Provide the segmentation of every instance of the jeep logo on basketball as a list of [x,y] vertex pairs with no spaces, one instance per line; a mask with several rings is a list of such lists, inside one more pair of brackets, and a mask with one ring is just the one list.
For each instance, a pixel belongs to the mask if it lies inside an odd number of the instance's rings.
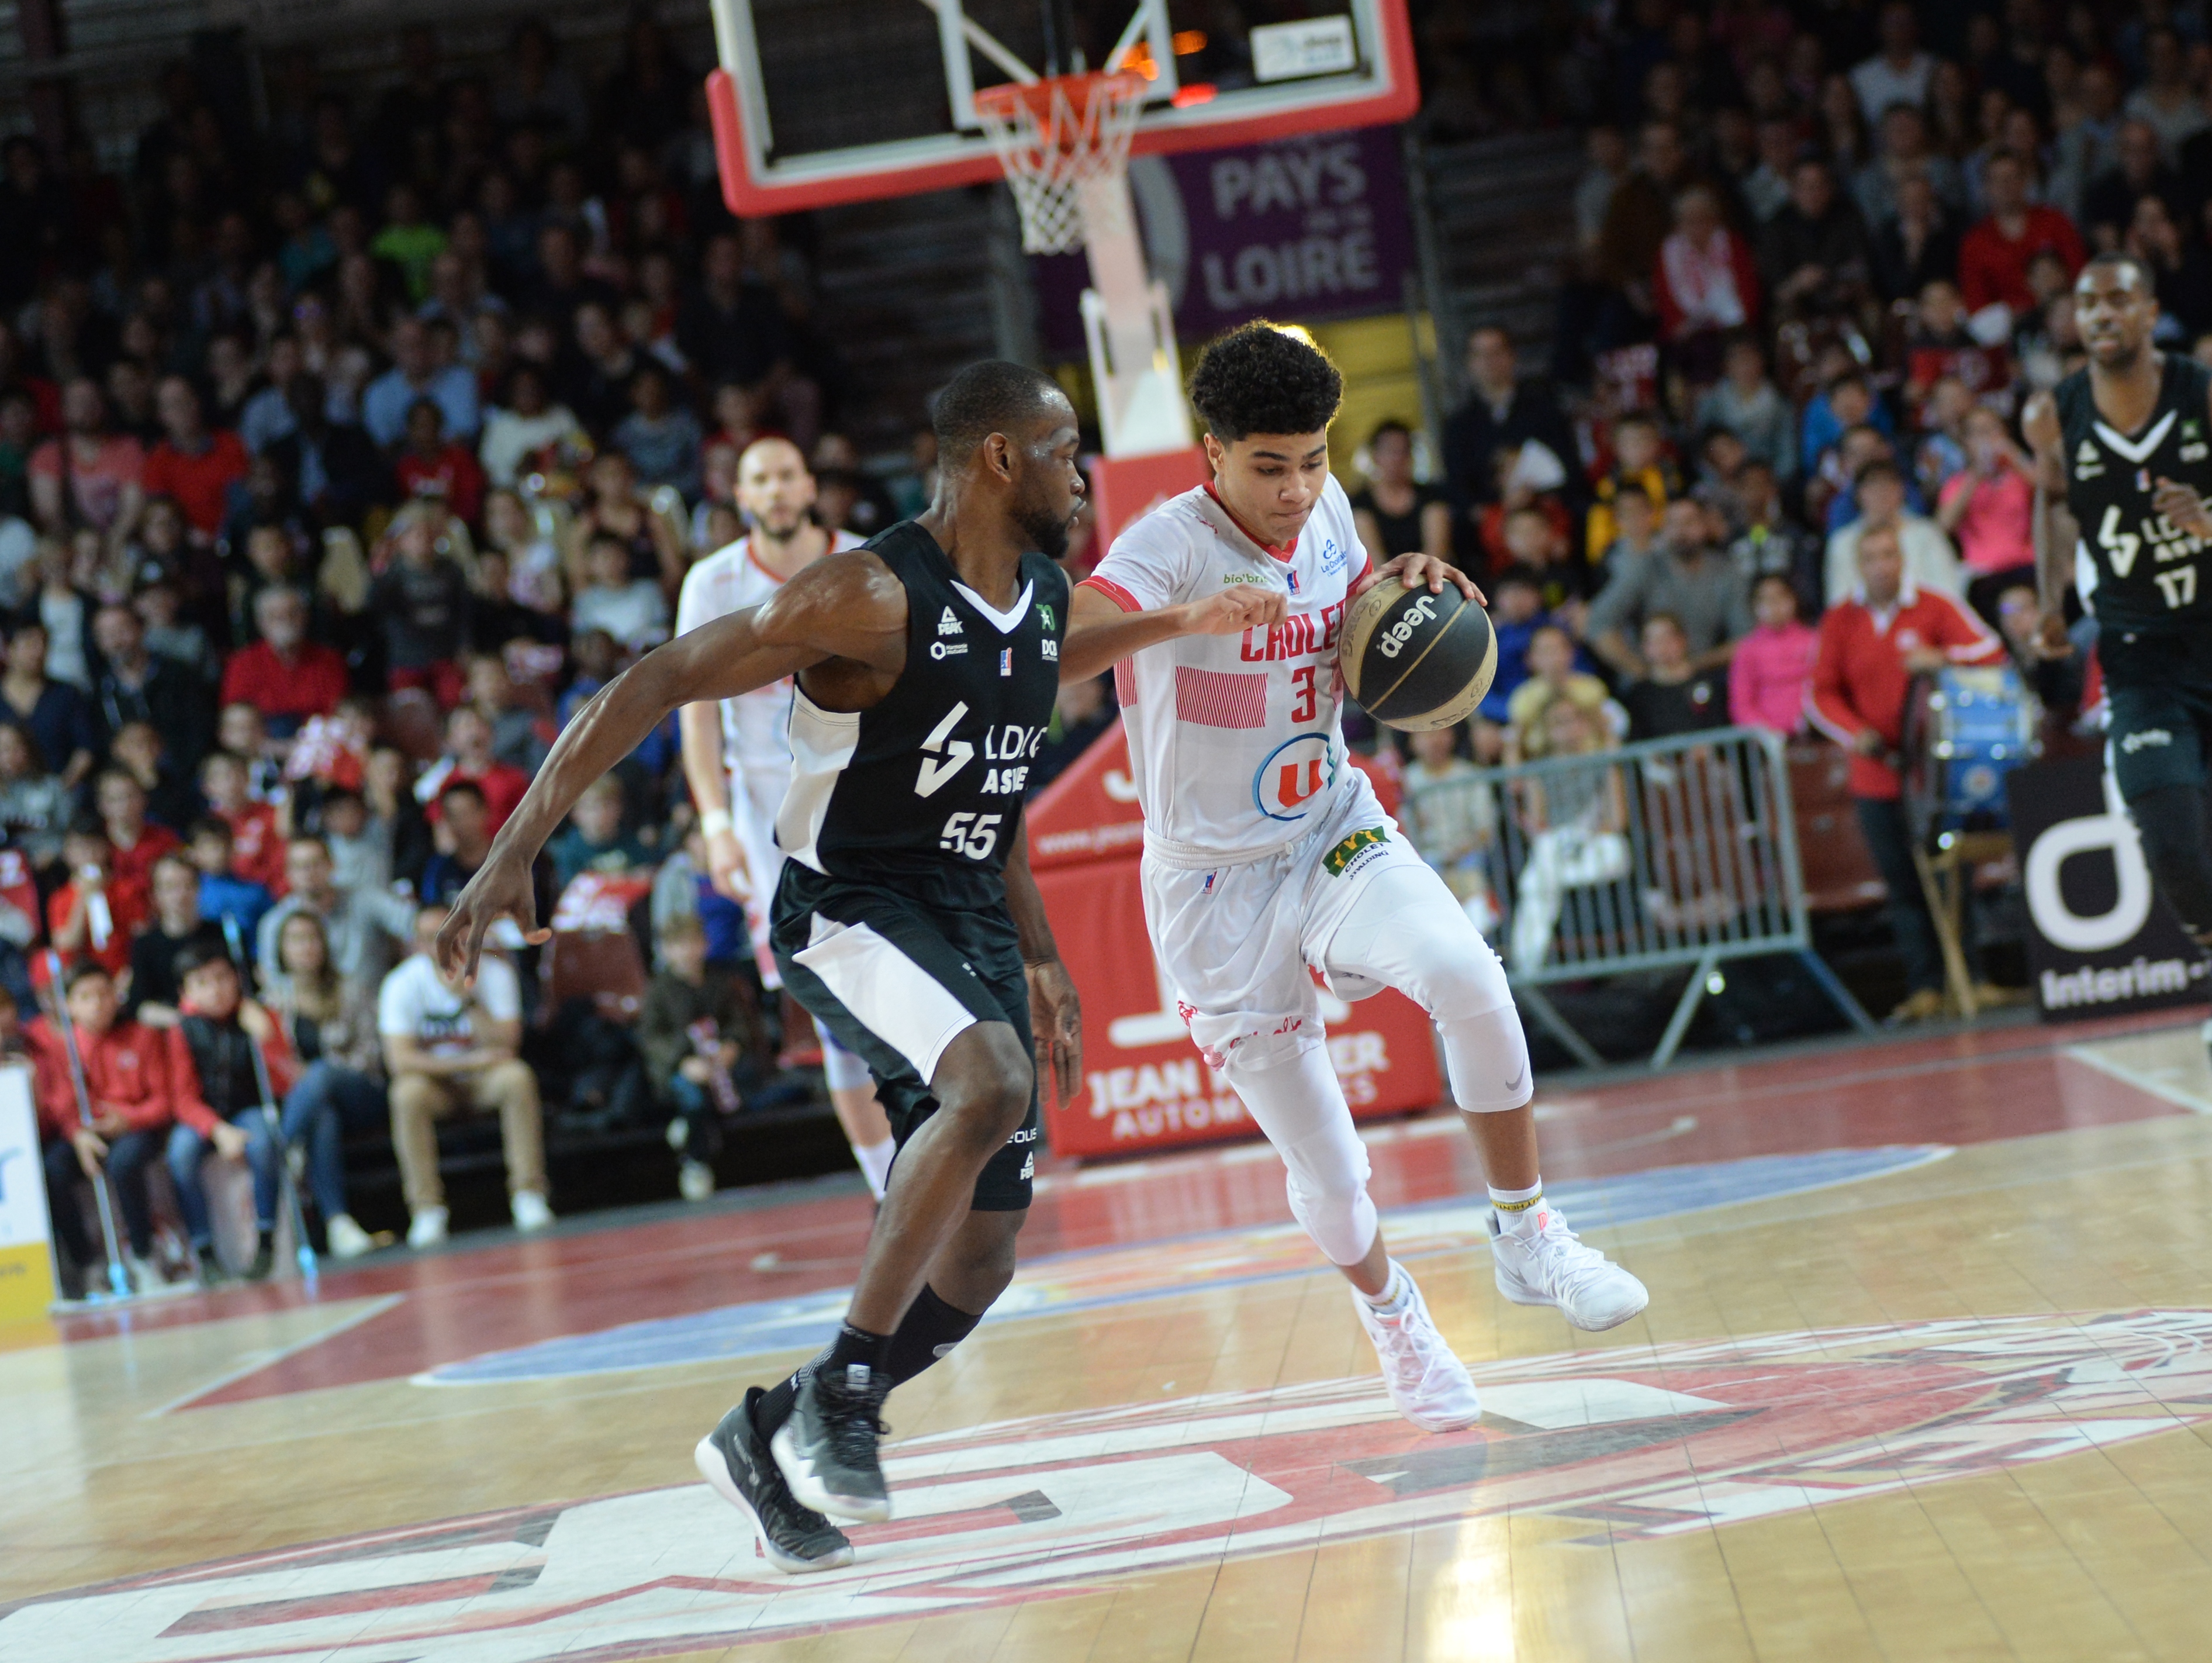
[[1395,659],[1423,624],[1433,622],[1437,615],[1433,597],[1423,595],[1386,630],[1378,637],[1376,645],[1382,657]]

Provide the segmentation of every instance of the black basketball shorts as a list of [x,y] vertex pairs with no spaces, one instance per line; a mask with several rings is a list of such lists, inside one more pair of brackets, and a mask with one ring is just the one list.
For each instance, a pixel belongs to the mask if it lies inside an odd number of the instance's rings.
[[2132,801],[2146,791],[2169,786],[2203,787],[2207,782],[2206,757],[2212,742],[2212,643],[2182,636],[2115,630],[2105,632],[2100,645],[2109,708],[2108,753],[2123,801]]
[[[1015,927],[1006,912],[929,909],[890,888],[831,879],[795,862],[787,862],[776,896],[770,943],[786,987],[805,1009],[868,1065],[901,1148],[939,1106],[927,1084],[947,1045],[975,1022],[1006,1022],[1014,1026],[1026,1053],[1033,1054],[1027,985]],[[1023,1124],[987,1164],[976,1182],[972,1207],[983,1211],[1018,1211],[1029,1207],[1042,1124],[1035,1081]]]

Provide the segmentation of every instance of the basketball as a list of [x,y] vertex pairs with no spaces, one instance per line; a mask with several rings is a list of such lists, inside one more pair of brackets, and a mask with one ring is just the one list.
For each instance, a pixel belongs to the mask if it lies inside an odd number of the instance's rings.
[[1448,582],[1440,594],[1386,579],[1351,603],[1340,646],[1340,661],[1351,696],[1376,721],[1400,730],[1418,731],[1445,728],[1467,719],[1490,688],[1497,668],[1496,638],[1485,611]]

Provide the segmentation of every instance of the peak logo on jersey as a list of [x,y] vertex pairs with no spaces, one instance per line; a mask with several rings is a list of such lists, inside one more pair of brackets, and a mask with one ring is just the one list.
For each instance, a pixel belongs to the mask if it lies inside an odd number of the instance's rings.
[[948,605],[943,611],[938,627],[938,635],[942,636],[957,636],[964,633],[963,625],[952,609]]
[[951,739],[951,731],[969,711],[963,700],[945,715],[925,739],[920,747],[924,752],[915,787],[916,795],[925,799],[935,794],[972,759],[975,746],[967,740]]
[[1253,781],[1253,799],[1259,811],[1272,819],[1291,823],[1303,819],[1336,779],[1339,764],[1328,734],[1310,733],[1297,735],[1279,746],[1260,764]]
[[1344,838],[1325,856],[1322,862],[1325,869],[1333,876],[1343,876],[1362,851],[1387,844],[1389,832],[1382,826],[1360,829]]
[[2195,418],[2184,420],[2179,429],[2180,444],[2178,453],[2179,460],[2184,462],[2204,461],[2208,456],[2208,447],[2202,421]]
[[2101,477],[2105,472],[2100,454],[2092,440],[2083,439],[2077,448],[2074,476],[2076,479],[2087,479]]
[[1762,1520],[1810,1528],[1845,1503],[2027,1469],[2162,1435],[2180,1447],[2212,1417],[2212,1311],[2152,1309],[1887,1323],[1513,1359],[1474,1367],[1486,1419],[1458,1434],[1423,1435],[1396,1417],[1374,1375],[1076,1410],[946,1431],[886,1445],[884,1463],[904,1517],[890,1525],[850,1526],[855,1563],[796,1580],[766,1570],[742,1521],[700,1483],[433,1521],[46,1594],[0,1611],[0,1655],[122,1663],[215,1663],[242,1654],[404,1656],[428,1663],[571,1657],[643,1659],[1089,1593],[1161,1574],[1474,1519],[1549,1517],[1581,1529],[1529,1550],[1564,1560],[1581,1548],[1725,1533],[1754,1553],[1789,1538],[1758,1532]]

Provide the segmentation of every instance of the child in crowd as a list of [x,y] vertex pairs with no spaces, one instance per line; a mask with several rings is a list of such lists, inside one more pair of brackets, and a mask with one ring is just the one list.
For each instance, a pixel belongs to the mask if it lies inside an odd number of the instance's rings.
[[1416,732],[1407,736],[1413,759],[1404,767],[1404,817],[1407,832],[1418,850],[1463,903],[1489,892],[1480,859],[1496,838],[1496,808],[1492,789],[1480,783],[1475,765],[1458,753],[1462,729],[1455,727]]
[[1577,666],[1577,643],[1564,628],[1547,624],[1533,634],[1526,655],[1530,676],[1510,702],[1504,758],[1509,762],[1524,760],[1542,753],[1541,711],[1553,700],[1563,697],[1599,715],[1609,732],[1616,740],[1626,729],[1627,717],[1612,700],[1603,680]]
[[1676,616],[1661,610],[1646,615],[1638,638],[1645,673],[1623,688],[1620,702],[1629,713],[1631,739],[1638,740],[1668,738],[1727,723],[1726,672],[1698,672],[1692,665],[1686,633]]
[[1507,563],[1535,573],[1546,610],[1578,609],[1596,591],[1600,582],[1574,539],[1539,510],[1523,508],[1506,516],[1502,528]]
[[657,1092],[672,1112],[668,1141],[683,1156],[678,1185],[686,1199],[702,1200],[716,1187],[713,1163],[721,1147],[721,1120],[744,1109],[743,1088],[758,1080],[772,1060],[761,1017],[746,982],[729,969],[709,964],[707,931],[696,914],[678,914],[664,923],[656,935],[661,967],[647,987],[640,1013],[636,1036]]
[[647,577],[631,578],[631,557],[627,543],[610,532],[593,534],[586,546],[584,565],[585,585],[577,594],[571,610],[571,626],[578,632],[599,629],[633,651],[642,651],[668,638],[670,617],[666,596],[659,582]]
[[267,801],[254,801],[248,794],[250,767],[243,758],[225,750],[210,752],[201,765],[200,783],[209,813],[223,820],[232,832],[231,869],[245,880],[261,886],[273,896],[282,896],[284,885],[284,838],[276,808]]
[[1781,478],[1793,477],[1797,468],[1795,411],[1768,376],[1765,356],[1755,337],[1747,333],[1732,336],[1725,349],[1723,360],[1723,379],[1704,393],[1695,410],[1695,424],[1701,431],[1720,427],[1735,435],[1749,455],[1765,462]]
[[154,862],[179,845],[178,834],[149,821],[147,813],[147,794],[134,777],[118,767],[104,770],[94,781],[94,801],[111,849],[111,867],[119,880],[143,889],[149,881]]
[[467,662],[467,696],[470,705],[492,726],[492,754],[500,762],[533,775],[542,765],[557,734],[549,718],[524,703],[505,658],[496,652],[471,654]]
[[470,593],[466,574],[460,563],[441,547],[439,529],[427,515],[400,516],[404,522],[392,537],[391,557],[370,587],[368,611],[381,631],[390,685],[395,691],[417,688],[428,691],[442,708],[450,708],[461,696],[461,673],[458,662],[469,630]]
[[1729,669],[1729,718],[1735,725],[1762,728],[1786,735],[1796,734],[1806,726],[1806,696],[1818,647],[1818,634],[1799,619],[1797,591],[1789,578],[1778,573],[1764,573],[1754,581],[1752,606],[1758,626],[1741,640]]
[[143,879],[118,877],[112,870],[113,848],[99,820],[83,818],[72,825],[63,841],[63,859],[70,877],[47,900],[47,919],[51,942],[64,957],[82,956],[101,966],[111,977],[120,977],[128,966],[131,938],[145,925],[150,914],[148,886]]
[[247,795],[252,801],[272,802],[281,800],[284,791],[280,747],[271,741],[260,710],[252,704],[241,701],[223,704],[218,714],[216,740],[217,746],[244,760],[247,769]]
[[145,796],[147,818],[171,834],[179,834],[200,810],[198,794],[190,780],[180,777],[169,764],[166,746],[158,729],[147,722],[129,722],[118,730],[110,743],[109,758],[113,767],[135,779]]
[[1526,655],[1531,637],[1547,622],[1538,575],[1526,567],[1515,566],[1500,575],[1489,588],[1490,618],[1496,642],[1497,662],[1492,685],[1478,708],[1481,714],[1494,722],[1505,721],[1511,695],[1528,677]]
[[1729,546],[1728,554],[1747,585],[1767,575],[1780,576],[1796,588],[1802,606],[1818,607],[1824,590],[1824,545],[1787,515],[1774,473],[1765,462],[1753,456],[1739,469],[1733,485],[1745,517],[1742,527]]
[[83,959],[67,973],[63,990],[91,1112],[91,1125],[84,1124],[68,1045],[52,1017],[42,1015],[27,1031],[33,1062],[50,1216],[65,1260],[64,1285],[81,1288],[95,1276],[102,1255],[89,1236],[76,1192],[76,1181],[106,1173],[125,1234],[125,1251],[133,1291],[147,1294],[167,1282],[155,1261],[155,1233],[147,1183],[149,1165],[162,1151],[180,1103],[176,1061],[182,1052],[163,1036],[123,1018],[113,972],[102,964]]
[[1601,563],[1607,557],[1619,536],[1614,505],[1626,486],[1640,486],[1655,516],[1682,489],[1679,474],[1663,452],[1663,435],[1656,417],[1641,411],[1623,415],[1613,426],[1612,465],[1598,473],[1594,482],[1595,501],[1588,515],[1585,549],[1592,563]]
[[200,874],[199,908],[204,917],[219,923],[227,917],[234,918],[243,942],[252,942],[261,918],[275,903],[269,888],[240,873],[235,867],[233,832],[228,822],[212,813],[195,822],[191,829],[187,856]]
[[258,1243],[246,1277],[264,1280],[272,1269],[282,1142],[264,1113],[255,1048],[268,1072],[272,1106],[289,1087],[296,1070],[282,1029],[258,1004],[246,999],[237,968],[222,948],[196,944],[180,951],[176,966],[181,992],[177,1033],[188,1063],[175,1071],[179,1087],[176,1124],[169,1137],[167,1159],[202,1286],[214,1287],[231,1279],[215,1254],[212,1217],[199,1168],[210,1149],[228,1160],[246,1159],[252,1168]]
[[547,844],[546,852],[553,865],[556,894],[583,872],[623,873],[650,867],[657,858],[655,852],[624,832],[625,795],[620,779],[608,774],[587,787],[573,808],[569,823]]

